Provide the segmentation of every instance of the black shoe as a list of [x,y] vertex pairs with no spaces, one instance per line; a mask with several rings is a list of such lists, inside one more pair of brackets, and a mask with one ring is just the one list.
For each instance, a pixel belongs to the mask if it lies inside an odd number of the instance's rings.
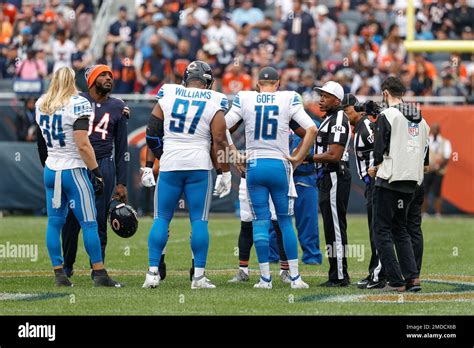
[[386,285],[386,281],[382,279],[383,280],[374,281],[372,280],[366,285],[366,289],[381,289],[385,287]]
[[73,267],[68,267],[64,266],[63,269],[67,277],[70,278],[73,276],[74,272]]
[[411,292],[417,292],[422,290],[421,285],[421,283],[419,278],[415,278],[408,281],[406,285],[406,291]]
[[367,277],[357,282],[356,284],[359,289],[364,289],[366,288],[368,283],[369,283],[371,279],[371,275],[368,275]]
[[61,269],[56,269],[54,270],[55,278],[55,286],[60,287],[72,287],[73,285],[68,278],[63,268],[59,268]]
[[93,271],[93,275],[94,285],[96,287],[115,287],[117,288],[124,287],[124,285],[111,279],[105,269],[101,269],[103,270],[97,270]]
[[329,280],[319,285],[322,287],[345,287],[349,286],[350,282],[350,280],[348,279],[345,279],[341,280]]

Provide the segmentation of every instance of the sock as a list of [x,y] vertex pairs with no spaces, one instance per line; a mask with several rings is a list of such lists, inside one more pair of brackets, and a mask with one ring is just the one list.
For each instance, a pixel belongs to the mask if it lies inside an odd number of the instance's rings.
[[158,267],[165,247],[168,239],[168,231],[169,221],[162,218],[155,218],[150,231],[148,239],[149,259],[149,265],[150,267],[154,266]]
[[[61,242],[60,238],[61,230],[65,222],[65,218],[55,217],[57,216],[48,217],[48,222],[46,236],[46,243],[48,251],[51,261],[53,267],[59,266],[63,265],[62,251],[61,246]],[[99,253],[100,251],[100,243],[99,245]],[[98,234],[97,237],[98,240]]]
[[257,220],[253,222],[253,238],[258,259],[259,263],[269,263],[269,233],[268,233],[270,225],[270,220]]
[[239,262],[239,269],[241,270],[248,275],[249,274],[248,267],[248,259],[247,261],[241,260]]
[[253,243],[253,231],[252,222],[247,222],[241,221],[241,227],[239,235],[238,243],[239,253],[239,260],[247,260],[247,264],[250,257],[250,254]]
[[283,271],[289,270],[289,266],[288,261],[280,261],[280,270]]
[[165,253],[163,253],[160,259],[160,264],[164,263],[165,259]]
[[204,275],[204,271],[205,269],[201,267],[195,267],[194,272],[195,270],[194,277],[197,278],[198,278]]
[[289,269],[290,273],[290,277],[292,278],[296,278],[299,274],[298,265],[298,259],[294,259],[292,260],[288,260]]
[[298,248],[297,239],[294,231],[292,217],[290,216],[286,216],[278,215],[278,224],[282,232],[283,242],[285,252],[288,259],[291,260],[298,259]]
[[149,267],[149,272],[156,274],[158,274],[158,266],[153,266]]
[[261,273],[261,277],[265,279],[266,280],[270,280],[271,278],[270,271],[270,267],[269,262],[264,262],[266,263],[259,263],[259,265]]
[[98,262],[103,262],[101,246],[99,237],[98,232],[98,227],[97,222],[84,222],[80,223],[83,233],[84,244],[87,252],[89,256],[91,264],[100,263]]
[[206,264],[209,243],[208,222],[201,220],[196,220],[191,222],[192,229],[191,242],[191,248],[193,253],[194,259],[194,265],[195,269],[199,268],[204,268]]

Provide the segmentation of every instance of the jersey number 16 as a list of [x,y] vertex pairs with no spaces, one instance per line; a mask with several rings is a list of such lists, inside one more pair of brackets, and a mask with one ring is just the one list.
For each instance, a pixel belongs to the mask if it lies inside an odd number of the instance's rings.
[[[260,138],[264,140],[272,140],[276,139],[277,135],[278,121],[279,107],[276,105],[256,105],[255,108],[256,113],[255,136],[254,140],[260,140]],[[271,131],[269,130],[271,126]]]

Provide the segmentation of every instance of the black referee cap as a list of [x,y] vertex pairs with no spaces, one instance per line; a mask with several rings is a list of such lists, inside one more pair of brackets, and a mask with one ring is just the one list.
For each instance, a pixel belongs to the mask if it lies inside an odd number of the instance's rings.
[[272,67],[266,67],[261,70],[260,71],[258,75],[258,80],[261,81],[275,81],[279,80],[279,75],[277,71],[277,70]]
[[359,102],[358,101],[358,99],[352,94],[349,93],[345,94],[341,104],[342,104],[343,107],[350,106],[352,106]]

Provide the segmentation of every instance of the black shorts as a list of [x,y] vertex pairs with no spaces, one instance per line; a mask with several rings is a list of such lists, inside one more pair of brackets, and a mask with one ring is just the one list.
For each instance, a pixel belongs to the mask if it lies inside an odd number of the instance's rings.
[[445,176],[434,173],[428,173],[424,175],[424,180],[425,194],[428,195],[431,193],[437,198],[441,196],[441,190],[443,178]]

